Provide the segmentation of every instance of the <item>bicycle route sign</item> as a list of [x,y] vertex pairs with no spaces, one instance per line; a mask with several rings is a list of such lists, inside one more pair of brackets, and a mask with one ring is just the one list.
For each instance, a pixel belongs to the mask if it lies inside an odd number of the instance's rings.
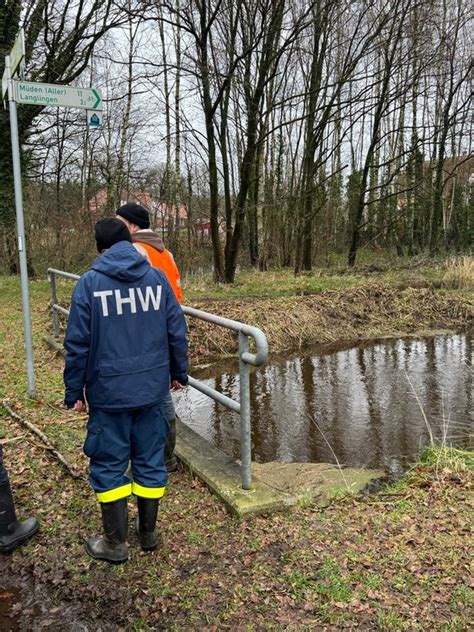
[[102,93],[96,88],[85,88],[69,86],[57,84],[49,84],[36,82],[16,81],[14,83],[15,89],[14,94],[16,102],[20,104],[48,106],[61,106],[79,108],[89,110],[98,111],[102,111]]

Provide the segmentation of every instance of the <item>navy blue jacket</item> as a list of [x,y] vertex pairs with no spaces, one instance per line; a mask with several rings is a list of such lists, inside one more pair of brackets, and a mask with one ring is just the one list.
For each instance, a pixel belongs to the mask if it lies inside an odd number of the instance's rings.
[[155,403],[169,390],[170,380],[177,380],[183,384],[187,383],[188,360],[185,318],[164,273],[151,267],[129,242],[122,241],[114,245],[94,261],[92,268],[80,278],[73,293],[64,346],[67,352],[64,374],[66,406],[72,407],[77,400],[84,400],[84,386],[89,405],[98,409],[115,410],[143,407]]

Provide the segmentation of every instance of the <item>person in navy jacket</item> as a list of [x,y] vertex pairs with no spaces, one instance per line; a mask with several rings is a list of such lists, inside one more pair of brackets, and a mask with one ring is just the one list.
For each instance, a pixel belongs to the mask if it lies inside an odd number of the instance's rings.
[[[153,550],[157,545],[155,528],[160,498],[164,495],[167,479],[163,453],[170,424],[161,409],[170,389],[177,390],[187,384],[188,356],[185,320],[180,306],[163,272],[150,266],[132,245],[130,233],[124,223],[115,218],[106,218],[96,223],[95,234],[99,256],[93,263],[91,269],[80,278],[73,293],[64,346],[67,352],[64,372],[65,392],[65,406],[83,412],[87,400],[89,415],[84,451],[90,460],[90,481],[101,506],[104,536],[89,540],[85,548],[92,557],[118,563],[128,560],[127,535],[128,531],[127,498],[131,493],[137,497],[138,513],[138,532],[143,550]],[[130,461],[132,480],[125,474]]]

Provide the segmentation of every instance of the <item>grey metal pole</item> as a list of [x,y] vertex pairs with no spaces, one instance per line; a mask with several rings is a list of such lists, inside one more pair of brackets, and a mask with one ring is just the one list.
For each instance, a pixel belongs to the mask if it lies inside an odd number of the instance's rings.
[[249,348],[248,338],[246,334],[239,332],[239,362],[240,384],[240,409],[241,431],[241,472],[242,488],[245,490],[251,490],[251,432],[250,409],[250,382],[249,377],[250,367],[242,358],[243,354],[248,352]]
[[56,340],[59,336],[59,320],[58,313],[56,309],[56,306],[58,302],[57,297],[56,281],[56,277],[54,272],[48,271],[48,277],[50,282],[51,288],[52,311],[53,329],[53,336]]
[[14,97],[14,87],[10,69],[10,60],[8,55],[5,59],[8,77],[9,116],[10,120],[12,155],[13,161],[14,183],[18,247],[19,253],[23,316],[24,335],[26,352],[28,384],[28,392],[31,398],[35,398],[35,382],[31,322],[29,302],[28,279],[26,250],[22,193],[19,138],[18,137],[18,126],[16,104]]

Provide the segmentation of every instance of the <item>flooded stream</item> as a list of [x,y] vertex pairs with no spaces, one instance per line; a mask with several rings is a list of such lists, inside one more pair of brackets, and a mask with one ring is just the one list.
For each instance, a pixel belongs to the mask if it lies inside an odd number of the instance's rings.
[[[353,348],[322,353],[309,350],[303,355],[292,355],[270,359],[264,367],[252,370],[250,379],[252,416],[252,459],[259,462],[279,461],[290,462],[338,462],[347,466],[381,468],[397,476],[430,442],[430,434],[437,440],[459,445],[467,445],[474,426],[472,377],[473,341],[469,335],[441,335],[431,338],[386,340]],[[190,387],[181,393],[176,400],[178,413],[184,422],[229,455],[240,458],[240,436],[239,417]],[[193,376],[231,397],[239,400],[239,384],[238,363],[233,362],[193,372]]]

